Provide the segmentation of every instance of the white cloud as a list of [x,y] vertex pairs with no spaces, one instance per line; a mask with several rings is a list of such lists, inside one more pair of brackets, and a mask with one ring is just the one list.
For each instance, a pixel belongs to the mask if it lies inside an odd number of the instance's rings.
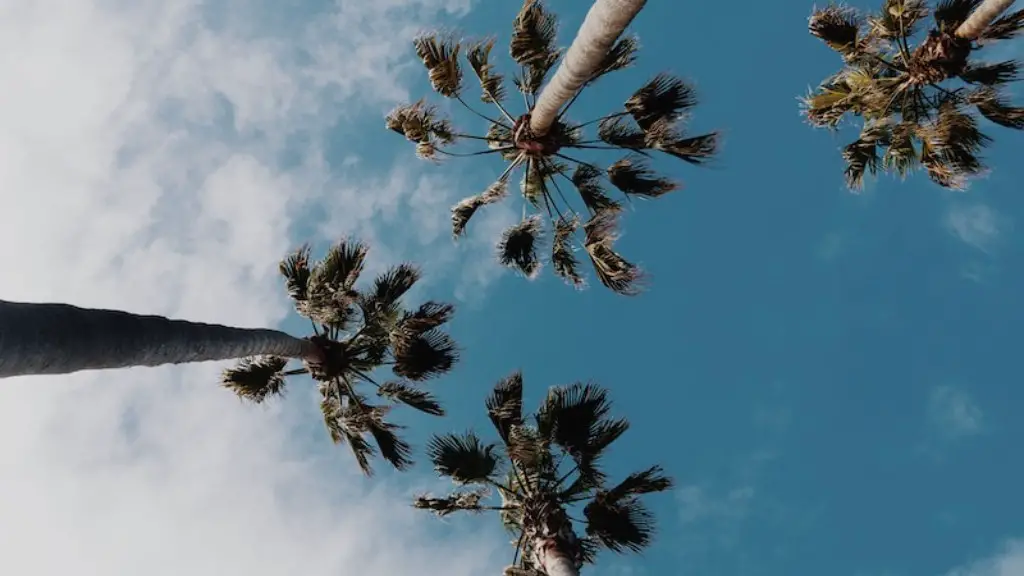
[[945,216],[945,223],[951,233],[967,244],[983,252],[990,252],[993,248],[1000,235],[1010,227],[1010,221],[985,204],[972,204],[954,203],[949,208]]
[[928,402],[928,410],[929,418],[940,434],[949,438],[957,438],[975,435],[982,431],[984,424],[984,415],[982,410],[966,392],[949,386],[937,386],[930,391]]
[[[343,202],[332,193],[337,181],[319,149],[328,129],[363,109],[376,113],[402,98],[409,34],[447,10],[463,10],[467,3],[453,0],[340,0],[322,13],[299,14],[276,3],[118,2],[73,0],[0,3],[0,79],[4,96],[0,125],[0,299],[61,301],[250,326],[275,325],[288,311],[276,275],[276,260],[299,240],[288,233],[310,206]],[[138,369],[54,378],[23,378],[0,381],[0,518],[0,573],[33,576],[73,572],[80,575],[403,574],[427,571],[458,575],[496,573],[503,563],[492,561],[491,548],[508,544],[487,535],[460,534],[455,545],[437,546],[438,524],[408,507],[402,487],[360,479],[347,453],[330,445],[311,414],[309,391],[296,387],[289,402],[264,409],[247,408],[215,385],[219,365],[207,364],[178,369]],[[404,248],[378,233],[373,258]],[[404,209],[414,213],[437,201],[408,198]],[[427,242],[443,234],[427,226],[412,236]],[[277,11],[263,22],[260,10]],[[449,262],[462,275],[464,262]]]
[[1004,543],[999,551],[990,557],[972,562],[949,571],[945,576],[1024,576],[1024,539],[1013,539]]

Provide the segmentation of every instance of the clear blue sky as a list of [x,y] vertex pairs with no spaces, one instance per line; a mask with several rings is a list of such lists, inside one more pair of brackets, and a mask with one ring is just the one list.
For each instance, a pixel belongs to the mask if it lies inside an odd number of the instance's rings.
[[[1018,454],[1024,421],[1016,417],[1024,400],[1019,381],[1018,342],[1023,341],[1021,242],[1014,225],[1023,217],[1021,134],[985,124],[997,141],[987,156],[995,170],[965,193],[940,190],[919,173],[903,183],[886,177],[871,182],[860,196],[844,191],[839,147],[854,136],[811,129],[798,114],[797,96],[838,67],[839,59],[805,31],[812,2],[730,3],[652,1],[633,25],[643,44],[639,64],[585,96],[573,117],[584,120],[619,107],[633,89],[657,71],[672,71],[695,83],[701,100],[692,124],[696,130],[724,130],[724,153],[713,167],[700,169],[662,158],[655,167],[683,181],[683,190],[659,201],[642,203],[625,219],[621,250],[652,273],[652,288],[637,299],[619,298],[598,287],[577,294],[547,273],[532,283],[507,274],[482,297],[464,306],[453,330],[467,350],[461,367],[437,388],[453,415],[445,420],[410,417],[419,446],[429,432],[485,425],[482,400],[496,379],[522,368],[533,403],[553,384],[593,378],[611,389],[619,411],[634,423],[609,461],[616,473],[661,462],[681,485],[674,493],[651,500],[662,526],[656,543],[643,558],[608,554],[594,574],[827,575],[935,575],[996,551],[1005,539],[1024,535],[1024,467]],[[499,34],[501,65],[509,65],[505,41],[519,2],[488,2],[450,25],[469,35]],[[413,161],[411,145],[383,128],[382,117],[367,117],[361,153],[384,166]],[[497,158],[452,161],[424,172],[459,176],[466,196],[481,190],[501,171]],[[561,43],[567,46],[589,2],[550,2],[562,17]],[[430,297],[449,298],[454,285],[432,286]],[[1024,56],[1024,44],[1018,41],[998,54]],[[425,71],[414,70],[421,92],[427,94]],[[430,253],[407,254],[431,269]],[[494,518],[475,517],[471,526],[494,525]],[[378,481],[404,481],[383,473]]]

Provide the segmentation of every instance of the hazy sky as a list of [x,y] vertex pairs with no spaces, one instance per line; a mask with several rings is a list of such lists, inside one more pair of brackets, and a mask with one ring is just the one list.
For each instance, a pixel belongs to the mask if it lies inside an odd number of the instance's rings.
[[[432,432],[485,425],[482,400],[496,379],[523,368],[530,405],[552,384],[593,379],[611,389],[618,411],[634,421],[608,462],[614,476],[661,462],[680,483],[676,492],[651,499],[663,529],[646,557],[603,556],[594,576],[834,574],[838,576],[1024,576],[1024,517],[1018,346],[1024,334],[1020,304],[1022,134],[991,127],[993,173],[963,194],[940,190],[923,178],[873,180],[859,196],[844,191],[838,147],[854,137],[812,130],[798,116],[796,97],[836,68],[839,59],[805,32],[811,2],[745,4],[650,2],[635,24],[643,47],[638,65],[579,101],[574,120],[613,110],[650,75],[667,69],[695,82],[703,102],[692,121],[695,130],[724,129],[725,149],[716,165],[700,170],[663,159],[655,167],[683,180],[684,190],[654,203],[638,203],[626,219],[622,251],[652,272],[652,289],[636,300],[613,296],[596,287],[577,294],[546,273],[531,283],[504,272],[492,261],[494,236],[519,215],[519,203],[488,207],[457,246],[451,242],[448,206],[483,189],[502,169],[497,159],[454,160],[438,166],[412,158],[412,145],[382,127],[387,109],[425,94],[428,85],[409,43],[416,32],[438,26],[500,38],[500,60],[517,3],[463,0],[211,1],[8,0],[0,5],[0,299],[68,302],[248,326],[279,326],[301,336],[306,328],[290,311],[276,269],[280,256],[299,243],[357,235],[371,244],[371,271],[406,258],[423,264],[427,276],[416,297],[455,300],[461,309],[452,329],[467,350],[458,371],[433,385],[453,415],[444,420],[403,414],[417,446]],[[242,575],[498,575],[512,550],[493,517],[438,520],[408,507],[411,494],[447,489],[424,465],[407,474],[361,478],[347,449],[332,446],[319,421],[311,382],[297,379],[286,400],[261,409],[245,406],[215,384],[221,364],[5,380],[0,390],[0,573],[29,576]],[[563,18],[562,43],[567,45],[589,2],[550,1]],[[1020,39],[992,57],[1024,57]],[[455,110],[458,123],[479,130],[472,118]]]

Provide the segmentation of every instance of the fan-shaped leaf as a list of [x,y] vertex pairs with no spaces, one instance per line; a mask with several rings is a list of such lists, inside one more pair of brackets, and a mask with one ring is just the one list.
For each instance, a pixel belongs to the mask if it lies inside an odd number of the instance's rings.
[[397,470],[402,471],[408,469],[413,463],[410,457],[412,452],[410,445],[399,437],[395,431],[402,427],[387,422],[381,417],[370,418],[367,426],[368,431],[375,441],[378,447],[380,455]]
[[418,37],[413,41],[417,54],[421,59],[428,70],[429,78],[432,86],[440,95],[451,98],[457,96],[461,90],[462,73],[458,57],[461,46],[453,37],[440,37],[435,34],[431,34]]
[[501,264],[519,271],[528,278],[533,278],[540,271],[541,263],[537,253],[542,241],[542,222],[539,215],[534,215],[527,218],[505,230],[498,244],[498,259]]
[[917,24],[928,16],[928,10],[923,0],[886,0],[879,15],[868,19],[872,35],[885,40],[894,40],[912,37],[915,33]]
[[279,271],[285,279],[286,287],[289,296],[293,301],[299,313],[304,315],[308,293],[308,286],[311,272],[310,267],[310,245],[303,245],[285,257],[279,264]]
[[635,36],[627,36],[620,38],[606,54],[596,69],[596,71],[589,81],[592,82],[607,74],[630,67],[635,62],[639,44]]
[[611,502],[600,495],[584,507],[584,515],[587,521],[586,533],[611,550],[617,552],[631,551],[639,552],[650,543],[654,530],[653,516],[641,503],[634,500],[619,502]]
[[719,133],[713,132],[707,134],[690,137],[682,137],[670,140],[660,141],[656,144],[655,148],[670,155],[695,165],[706,164],[718,151]]
[[599,124],[598,133],[598,138],[609,145],[614,146],[631,149],[641,149],[647,147],[647,135],[641,130],[632,126],[630,121],[621,116],[615,116],[602,119]]
[[832,4],[824,8],[815,10],[809,20],[808,28],[810,33],[823,41],[832,49],[846,57],[856,52],[858,41],[858,35],[862,22],[856,11],[850,7]]
[[439,474],[450,478],[455,482],[463,484],[482,483],[491,479],[498,469],[498,461],[494,453],[496,447],[492,444],[485,444],[472,431],[462,434],[447,434],[433,437],[427,445],[427,454]]
[[444,416],[445,412],[433,395],[428,392],[419,389],[409,383],[401,382],[387,382],[378,388],[378,394],[393,401],[402,403],[422,412],[437,416]]
[[542,3],[538,0],[526,0],[514,21],[510,49],[510,54],[517,64],[528,66],[537,62],[546,60],[553,51],[557,28],[557,21],[555,16],[546,10]]
[[991,64],[969,63],[964,71],[958,76],[963,80],[968,83],[992,86],[1012,82],[1018,79],[1019,62],[1012,60]]
[[993,22],[983,30],[979,38],[981,40],[1003,40],[1015,37],[1024,29],[1024,10],[1020,10],[1004,15]]
[[551,261],[555,274],[576,288],[580,288],[584,285],[584,281],[578,270],[579,262],[575,255],[571,242],[579,225],[579,220],[575,216],[569,219],[560,217],[555,226],[553,237]]
[[447,334],[435,328],[424,333],[411,336],[402,335],[401,337],[392,339],[395,362],[393,370],[396,375],[414,381],[420,381],[432,378],[450,371],[459,358],[458,349],[453,339]]
[[453,236],[457,238],[463,234],[466,226],[478,209],[486,205],[499,202],[507,197],[507,179],[502,179],[493,183],[483,193],[463,199],[452,208],[452,222]]
[[467,59],[480,82],[482,91],[481,100],[487,103],[494,103],[501,102],[505,96],[505,90],[503,82],[503,76],[494,72],[494,68],[490,61],[490,54],[495,42],[494,38],[472,43],[467,51]]
[[621,210],[621,204],[611,199],[603,190],[600,184],[601,172],[591,165],[582,164],[577,167],[572,177],[572,181],[587,208],[593,213],[608,212],[616,212]]
[[629,155],[610,166],[607,171],[610,182],[624,193],[630,196],[638,196],[656,198],[677,189],[678,185],[669,179],[658,177],[649,167],[645,159],[637,155]]
[[606,287],[621,295],[637,295],[641,290],[644,276],[640,268],[626,260],[612,248],[616,237],[616,213],[603,212],[597,214],[584,224],[585,241],[584,246],[590,258],[598,278]]
[[605,493],[605,498],[612,502],[618,502],[624,499],[650,493],[660,492],[668,490],[673,486],[673,481],[668,476],[664,475],[662,467],[656,465],[642,471],[633,473]]
[[641,128],[646,131],[659,122],[673,122],[688,110],[697,104],[693,89],[680,79],[667,74],[662,73],[657,75],[632,95],[625,105],[626,110],[631,114]]
[[508,443],[512,427],[523,425],[523,401],[522,397],[523,389],[522,372],[516,371],[498,382],[486,400],[485,404],[491,421],[504,442]]
[[256,403],[261,403],[269,397],[282,395],[284,391],[285,379],[283,371],[289,359],[275,356],[261,356],[240,360],[236,367],[224,370],[222,374],[222,385],[232,391],[241,398]]
[[987,87],[972,92],[968,97],[968,101],[976,106],[979,112],[988,120],[1005,127],[1016,129],[1024,129],[1024,108],[1011,106],[1005,100],[995,89]]

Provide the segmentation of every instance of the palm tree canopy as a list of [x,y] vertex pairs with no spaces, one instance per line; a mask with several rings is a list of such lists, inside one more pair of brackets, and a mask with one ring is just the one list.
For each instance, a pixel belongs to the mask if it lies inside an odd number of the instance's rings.
[[[930,11],[922,0],[885,0],[881,11],[866,17],[849,7],[834,4],[813,12],[808,29],[843,58],[843,68],[803,99],[804,112],[811,125],[835,129],[846,115],[862,118],[863,125],[859,137],[843,149],[846,183],[852,190],[862,186],[864,175],[883,171],[905,176],[914,169],[924,168],[932,180],[945,188],[965,188],[968,179],[986,170],[981,153],[993,140],[978,127],[978,115],[996,124],[1015,129],[1024,129],[1024,108],[1011,106],[1001,88],[1018,77],[1018,63],[1011,60],[993,63],[976,61],[973,57],[987,45],[1019,34],[1024,25],[1024,10],[995,18],[1010,5],[1000,0],[942,0]],[[915,48],[914,36],[926,29],[928,15],[933,22]],[[966,25],[971,36],[959,35]],[[978,31],[980,21],[988,24]]]
[[[473,432],[435,436],[427,446],[429,457],[439,475],[451,478],[459,488],[445,497],[417,497],[415,506],[444,516],[459,511],[496,511],[516,540],[515,560],[508,574],[540,574],[537,542],[553,539],[578,566],[594,562],[601,548],[617,552],[639,552],[650,543],[655,528],[652,513],[642,504],[641,496],[670,489],[672,482],[657,465],[629,475],[618,483],[610,483],[599,465],[608,448],[630,427],[625,419],[610,417],[611,403],[605,390],[591,383],[579,383],[551,388],[537,411],[530,416],[523,413],[523,379],[518,371],[498,382],[486,401],[487,412],[498,438],[488,443]],[[488,498],[496,494],[501,502],[487,504]]]
[[[504,232],[496,245],[499,262],[529,278],[536,277],[546,259],[560,278],[579,289],[587,283],[579,268],[581,256],[589,260],[600,283],[619,294],[635,295],[643,288],[644,273],[615,250],[617,223],[624,204],[611,196],[609,186],[620,192],[625,200],[657,198],[679,188],[678,183],[653,173],[649,161],[660,153],[698,166],[711,160],[718,148],[718,133],[688,134],[684,121],[697,104],[692,86],[668,74],[657,74],[628,98],[622,110],[580,123],[568,118],[573,104],[584,90],[609,74],[633,65],[639,48],[635,38],[626,36],[599,50],[585,50],[588,35],[604,47],[620,35],[607,32],[613,20],[624,28],[632,18],[620,13],[612,20],[608,7],[638,7],[644,3],[600,0],[583,26],[576,53],[586,55],[586,66],[563,62],[564,76],[551,81],[556,93],[540,113],[538,94],[550,71],[562,60],[563,52],[556,44],[556,17],[538,0],[526,0],[513,23],[509,52],[520,73],[512,75],[512,82],[522,97],[526,112],[514,116],[505,79],[493,62],[494,39],[460,41],[450,34],[427,34],[414,39],[415,49],[427,70],[432,87],[441,97],[454,99],[488,126],[478,135],[462,131],[425,99],[395,108],[386,118],[386,126],[415,144],[418,157],[435,161],[450,157],[498,155],[506,166],[496,182],[479,194],[464,199],[452,208],[452,230],[456,239],[466,233],[471,219],[482,208],[509,199],[509,181],[516,172],[521,173],[520,192],[523,199],[523,219]],[[466,101],[465,63],[479,83],[479,100],[494,107],[493,115],[478,111]],[[554,115],[542,132],[532,130],[534,113]],[[608,162],[585,157],[603,152],[619,152],[619,159]],[[477,142],[481,149],[460,151],[457,145]],[[567,102],[563,90],[571,89]]]
[[272,354],[290,358],[311,357],[318,349],[308,340],[296,338],[277,330],[242,328],[172,319],[160,316],[135,314],[115,310],[84,308],[66,304],[9,302],[0,300],[0,377],[67,374],[79,371],[186,363],[232,359],[257,354]]
[[[313,334],[310,338],[322,351],[319,358],[298,369],[286,370],[288,359],[276,356],[248,358],[223,373],[222,383],[242,398],[257,403],[284,393],[286,377],[308,373],[318,384],[325,427],[335,443],[347,443],[364,473],[372,474],[371,459],[378,455],[400,471],[411,466],[411,446],[397,434],[401,427],[388,421],[387,416],[396,405],[404,404],[425,413],[440,416],[445,412],[432,394],[420,387],[424,382],[450,371],[459,357],[455,341],[442,329],[455,313],[452,304],[428,301],[415,308],[406,308],[402,299],[421,277],[417,267],[402,263],[385,271],[364,287],[357,286],[369,249],[364,243],[345,239],[329,248],[322,259],[311,263],[309,246],[300,248],[281,261],[280,268],[289,295],[298,313],[310,320]],[[378,400],[374,402],[361,388],[373,386]],[[387,381],[375,372],[386,368],[392,373]]]

